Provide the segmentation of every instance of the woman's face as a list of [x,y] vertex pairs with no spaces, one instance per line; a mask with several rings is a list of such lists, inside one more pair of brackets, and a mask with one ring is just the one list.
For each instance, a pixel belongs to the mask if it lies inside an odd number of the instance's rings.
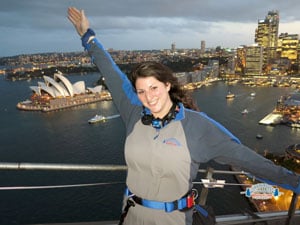
[[142,104],[149,109],[155,118],[163,118],[169,111],[172,105],[172,102],[169,95],[169,91],[171,86],[170,83],[166,83],[166,84],[159,81],[154,77],[141,77],[136,80],[136,81],[135,85],[138,97]]

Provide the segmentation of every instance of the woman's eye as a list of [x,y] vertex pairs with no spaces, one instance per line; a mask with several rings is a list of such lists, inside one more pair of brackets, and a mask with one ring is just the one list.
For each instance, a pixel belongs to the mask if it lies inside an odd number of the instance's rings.
[[152,91],[153,91],[157,89],[157,88],[158,87],[154,86],[149,89]]
[[143,94],[144,92],[145,91],[138,90],[137,93],[139,95]]

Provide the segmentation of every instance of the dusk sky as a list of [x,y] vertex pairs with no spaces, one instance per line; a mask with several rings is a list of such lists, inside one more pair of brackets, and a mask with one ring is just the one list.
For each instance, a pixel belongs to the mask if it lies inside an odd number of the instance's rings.
[[172,43],[176,43],[176,48],[200,48],[200,42],[204,39],[207,48],[214,48],[218,46],[235,48],[241,45],[250,45],[254,43],[254,36],[258,20],[265,18],[269,11],[278,10],[280,16],[279,33],[300,34],[300,0],[287,0],[283,1],[273,0],[0,0],[0,40],[1,46],[0,57],[27,54],[50,52],[63,52],[82,51],[81,42],[73,26],[67,19],[67,7],[73,6],[83,9],[90,20],[92,27],[105,47],[122,50],[170,49]]

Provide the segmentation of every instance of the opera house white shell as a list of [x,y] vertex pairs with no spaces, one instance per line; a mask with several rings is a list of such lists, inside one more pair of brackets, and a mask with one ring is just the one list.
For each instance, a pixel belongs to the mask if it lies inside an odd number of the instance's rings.
[[[30,86],[30,89],[36,93],[37,95],[41,96],[43,92],[45,92],[54,98],[59,97],[66,97],[68,96],[73,97],[74,95],[83,94],[86,92],[85,83],[84,81],[79,81],[73,84],[65,77],[60,72],[54,74],[54,78],[52,78],[48,76],[43,76],[44,80],[44,82],[38,82],[38,86]],[[88,88],[89,91],[93,93],[100,93],[102,90],[102,85],[92,88]]]

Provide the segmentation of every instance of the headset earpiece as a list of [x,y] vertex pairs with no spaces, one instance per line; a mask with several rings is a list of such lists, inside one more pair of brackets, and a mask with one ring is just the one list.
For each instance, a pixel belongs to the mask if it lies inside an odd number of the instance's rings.
[[177,114],[179,110],[177,108],[177,104],[173,103],[173,104],[170,110],[165,117],[161,119],[159,118],[154,118],[152,114],[147,114],[145,110],[145,108],[143,108],[143,115],[141,119],[142,123],[145,125],[152,125],[153,128],[159,129],[165,126],[166,125],[171,121],[176,118],[176,114]]
[[144,114],[141,119],[141,120],[144,125],[151,125],[153,119],[154,119],[152,114],[145,114],[145,112],[142,113]]

